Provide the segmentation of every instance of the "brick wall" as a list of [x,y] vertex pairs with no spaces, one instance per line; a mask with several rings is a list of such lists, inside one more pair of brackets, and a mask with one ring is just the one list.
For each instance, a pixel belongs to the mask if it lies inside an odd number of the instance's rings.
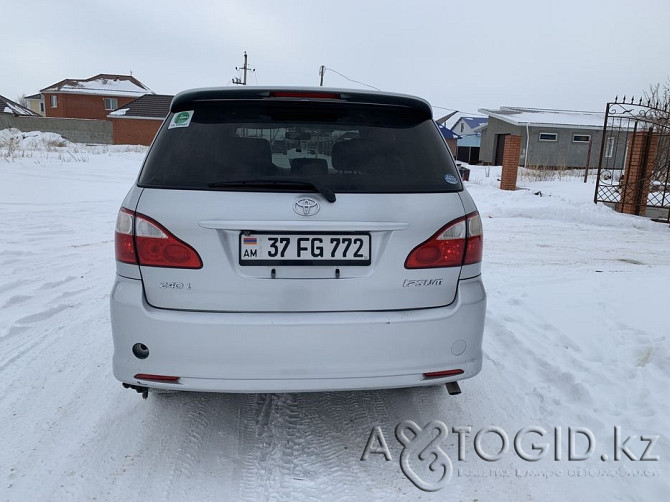
[[16,117],[12,114],[0,113],[0,129],[12,127],[24,132],[35,131],[52,132],[57,133],[72,142],[87,143],[112,144],[113,136],[112,125],[110,121],[104,120],[77,119],[63,118],[53,118],[26,116],[20,116]]
[[506,135],[505,140],[503,154],[502,172],[500,188],[504,190],[516,190],[516,186],[519,163],[519,159],[521,146],[521,136],[517,135]]
[[150,145],[154,138],[162,123],[162,120],[154,119],[115,118],[111,119],[113,126],[113,144]]
[[[81,118],[106,120],[111,110],[105,110],[104,101],[105,96],[99,95],[92,95],[70,94],[64,93],[60,94],[44,93],[45,111],[47,117]],[[120,108],[139,97],[123,97],[107,96],[117,99],[118,107]],[[57,96],[57,107],[53,108],[51,105],[51,96]]]

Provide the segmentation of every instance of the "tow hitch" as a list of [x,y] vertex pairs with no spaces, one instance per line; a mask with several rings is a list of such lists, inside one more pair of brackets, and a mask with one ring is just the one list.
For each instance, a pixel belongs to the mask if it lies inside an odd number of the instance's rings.
[[127,389],[132,389],[141,394],[143,399],[147,399],[148,397],[148,387],[143,386],[131,385],[133,384],[122,383],[122,386]]

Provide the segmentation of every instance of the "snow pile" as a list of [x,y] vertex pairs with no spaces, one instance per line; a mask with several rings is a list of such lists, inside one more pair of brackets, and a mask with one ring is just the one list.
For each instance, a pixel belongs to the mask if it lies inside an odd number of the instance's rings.
[[23,133],[17,129],[13,128],[0,129],[0,147],[6,147],[10,143],[21,141],[23,137]]
[[72,145],[73,144],[57,133],[35,131],[27,132],[22,132],[14,128],[0,129],[0,148],[9,148],[10,145],[19,150],[48,151],[54,148],[60,148]]
[[32,159],[33,163],[38,164],[47,161],[55,161],[56,165],[65,162],[85,162],[89,161],[89,155],[108,154],[136,153],[143,154],[147,152],[147,147],[138,145],[93,145],[77,143],[73,143],[55,133],[35,131],[29,132],[22,132],[15,128],[0,129],[0,158],[10,162],[22,159],[29,163],[28,159]]
[[[152,395],[144,402],[112,377],[109,293],[115,273],[113,235],[118,206],[137,175],[146,149],[133,151],[111,147],[86,148],[87,160],[71,165],[55,156],[24,158],[0,165],[0,211],[3,228],[0,250],[0,486],[1,500],[370,500],[613,500],[667,500],[670,416],[670,318],[667,314],[670,270],[670,230],[668,226],[616,213],[592,202],[594,184],[575,178],[520,181],[524,189],[508,193],[495,188],[500,169],[473,166],[468,187],[483,215],[484,237],[483,275],[489,298],[484,344],[485,364],[480,376],[462,383],[463,395],[450,397],[443,387],[386,391],[248,395]],[[410,419],[422,427],[434,420],[445,422],[450,433],[441,446],[453,464],[453,476],[445,488],[432,494],[419,491],[400,470],[401,445],[393,434],[397,424]],[[475,455],[475,433],[493,424],[509,435],[508,450],[499,461],[487,462]],[[568,428],[588,427],[595,439],[593,457],[584,461],[569,461]],[[550,431],[547,436],[528,435],[521,446],[533,456],[532,443],[549,445],[548,455],[536,462],[525,462],[513,452],[515,432],[532,425]],[[374,454],[365,462],[360,459],[373,427],[380,426],[393,460]],[[635,460],[616,456],[615,427],[619,427]],[[500,439],[488,433],[481,447],[491,455],[500,449]],[[459,460],[459,439],[452,427],[472,430],[463,437],[465,460]],[[640,438],[661,437],[647,454],[659,461],[640,460],[648,443]],[[560,428],[562,457],[555,460],[555,428]],[[575,449],[580,455],[587,449],[581,435]]]

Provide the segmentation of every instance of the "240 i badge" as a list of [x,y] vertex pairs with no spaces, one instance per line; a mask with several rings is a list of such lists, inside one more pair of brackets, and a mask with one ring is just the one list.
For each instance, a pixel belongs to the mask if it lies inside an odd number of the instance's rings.
[[190,282],[184,283],[185,282],[162,281],[160,283],[160,288],[164,289],[181,290],[191,290],[191,286]]

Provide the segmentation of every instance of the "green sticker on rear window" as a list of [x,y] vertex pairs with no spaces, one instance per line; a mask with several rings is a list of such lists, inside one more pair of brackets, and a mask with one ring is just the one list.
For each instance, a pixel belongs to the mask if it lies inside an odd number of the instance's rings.
[[181,127],[188,127],[194,112],[193,110],[189,111],[183,111],[178,113],[174,115],[168,127],[169,129]]

